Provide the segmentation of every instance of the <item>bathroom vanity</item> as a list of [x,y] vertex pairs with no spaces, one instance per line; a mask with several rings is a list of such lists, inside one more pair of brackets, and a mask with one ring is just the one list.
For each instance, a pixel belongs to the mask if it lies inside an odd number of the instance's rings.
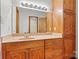
[[48,35],[50,34],[46,35],[37,35],[39,36],[35,35],[37,36],[31,36],[35,38],[28,37],[30,38],[26,38],[19,36],[21,37],[17,36],[11,37],[13,36],[9,37],[11,36],[3,38],[2,49],[3,47],[3,53],[2,51],[3,55],[3,59],[53,59],[51,58],[56,59],[63,59],[64,57],[64,42],[62,36],[62,34],[57,35],[59,34],[55,35],[57,34],[50,35],[52,34]]
[[52,34],[48,34],[36,35],[30,36],[27,38],[23,36],[8,36],[3,38],[2,46],[3,50],[2,55],[3,55],[3,59],[53,59],[51,58],[56,59],[60,59],[69,58],[74,55],[73,53],[74,49],[72,48],[74,48],[72,44],[74,44],[73,40],[69,38],[70,37],[65,38],[65,42],[64,39],[61,33],[54,33]]
[[[44,4],[49,8],[44,7],[46,8],[42,10],[39,9],[43,6],[42,3],[41,2],[45,3],[43,2],[45,1],[39,0],[39,1],[41,4],[39,4],[40,6],[37,6],[38,4],[36,1],[37,0],[30,0],[31,3],[29,7],[27,7],[27,3],[28,4],[30,3],[27,1],[22,1],[26,4],[25,5],[22,3],[23,5],[24,6],[17,4],[19,5],[13,5],[13,7],[16,12],[12,14],[12,15],[10,14],[9,16],[11,15],[14,18],[9,20],[9,18],[10,17],[7,17],[3,18],[5,17],[2,18],[8,21],[12,22],[14,22],[10,24],[7,22],[8,23],[4,22],[3,22],[2,26],[2,30],[1,34],[4,35],[2,34],[7,34],[7,35],[3,36],[2,37],[1,45],[2,49],[2,59],[69,59],[74,56],[75,56],[76,49],[75,45],[76,39],[76,18],[75,14],[76,15],[75,11],[76,7],[75,4],[76,4],[75,2],[77,1],[73,0],[44,0],[48,3]],[[33,5],[34,5],[33,3],[34,1],[36,6],[32,6]],[[7,16],[8,12],[6,15],[4,14],[2,15],[6,16]],[[18,0],[18,3],[21,2],[23,2]],[[40,7],[38,8],[36,10],[36,7]],[[8,35],[9,33],[11,34],[9,35]],[[2,6],[4,7],[4,5]],[[2,9],[4,10],[6,9]],[[4,24],[5,23],[7,24]]]

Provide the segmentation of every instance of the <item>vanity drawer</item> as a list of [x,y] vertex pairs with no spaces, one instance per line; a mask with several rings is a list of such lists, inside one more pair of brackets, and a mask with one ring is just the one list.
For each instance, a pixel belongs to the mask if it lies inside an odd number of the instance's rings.
[[44,41],[43,40],[41,41],[34,41],[22,42],[10,43],[2,44],[3,50],[5,47],[6,51],[16,50],[20,49],[24,49],[37,47],[41,46],[39,47],[44,46]]
[[52,48],[63,48],[63,39],[52,39],[50,40],[46,40],[45,43],[46,46],[51,45],[54,47]]

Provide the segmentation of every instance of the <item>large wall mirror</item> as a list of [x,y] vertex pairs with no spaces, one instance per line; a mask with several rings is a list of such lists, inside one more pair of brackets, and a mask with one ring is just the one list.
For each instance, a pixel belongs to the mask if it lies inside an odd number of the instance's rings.
[[[33,15],[31,15],[31,12],[29,16],[29,12],[26,13],[27,15],[23,15],[23,13],[22,10],[18,10],[18,9],[16,10],[17,13],[16,15],[17,17],[16,17],[16,33],[44,33],[47,32],[47,13],[44,13],[44,12],[38,12],[37,15],[34,15],[35,13]],[[27,13],[28,13],[28,14]]]
[[47,33],[51,32],[58,33],[63,33],[63,2],[62,4],[63,0],[55,0],[57,1],[49,0],[15,0],[5,1],[8,3],[4,4],[4,0],[2,0],[3,2],[1,4],[2,8],[1,9],[1,20],[2,18],[1,23],[1,31],[2,29],[1,34],[3,36],[11,34],[22,33],[45,33],[49,32]]
[[[49,0],[47,0],[45,3],[44,1],[40,1],[40,2],[43,2],[42,4],[46,5],[47,7],[42,7],[42,5],[40,4],[41,6],[32,5],[31,3],[30,6],[28,6],[28,3],[19,2],[21,3],[21,6],[16,6],[16,33],[46,33],[46,32],[49,32],[49,30],[48,29],[50,29],[50,31],[52,31],[52,27],[51,27],[52,26],[52,21],[50,21],[50,23],[48,23],[50,19],[52,20],[52,18],[51,17],[49,18],[49,16],[48,15],[49,13],[52,13],[52,0],[49,1]],[[51,25],[49,26],[50,23],[51,23]],[[48,7],[50,7],[48,8]],[[36,3],[36,2],[35,2]],[[50,4],[50,5],[49,5]]]

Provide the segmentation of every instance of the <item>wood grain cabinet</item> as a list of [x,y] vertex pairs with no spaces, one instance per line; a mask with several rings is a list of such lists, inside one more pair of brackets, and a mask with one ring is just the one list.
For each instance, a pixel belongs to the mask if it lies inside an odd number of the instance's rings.
[[52,44],[51,46],[46,46],[45,51],[45,59],[63,59],[63,50],[61,49],[53,49],[53,48]]
[[76,7],[75,3],[76,5],[76,0],[64,0],[64,9],[62,10],[64,10],[63,14],[64,12],[63,19],[63,33],[66,37],[67,36],[75,35],[76,31],[75,33],[76,25],[76,18],[75,14],[76,16],[75,9],[76,11]]
[[25,50],[27,49],[23,50],[17,50],[9,52],[7,52],[7,55],[5,59],[44,59],[44,47],[40,47],[36,48],[32,48],[28,50],[30,51]]
[[53,46],[46,46],[45,49],[45,53],[46,51],[45,55],[45,59],[52,59],[53,58],[52,54],[53,56],[52,47]]
[[74,11],[76,7],[75,5],[76,3],[75,4],[76,0],[63,0],[64,2],[64,10],[70,11]]
[[40,40],[42,41],[35,41],[23,42],[9,43],[2,44],[2,49],[3,49],[2,53],[3,55],[3,59],[44,59],[44,40]]
[[73,37],[71,38],[66,38],[64,39],[65,49],[65,59],[69,59],[74,56],[74,54],[75,48],[74,50],[75,46],[74,48],[74,42]]
[[74,14],[65,12],[64,15],[64,30],[63,28],[64,34],[75,34],[75,20],[76,22],[75,15]]
[[64,57],[64,53],[63,44],[63,40],[58,39],[56,40],[47,40],[45,43],[45,59],[63,59]]
[[5,59],[28,59],[28,51],[26,50],[17,50],[13,51],[10,51],[5,54],[7,55]]
[[75,46],[76,38],[75,39],[76,31],[75,33],[76,26],[76,16],[75,18],[76,13],[75,15],[76,6],[75,3],[76,5],[76,0],[64,0],[64,9],[62,10],[64,10],[63,23],[64,27],[63,25],[63,32],[64,36],[63,34],[64,38],[64,45],[65,51],[64,49],[65,53],[65,59],[69,59],[75,55],[75,52],[74,54],[75,50],[76,46],[75,48],[76,44]]
[[44,59],[44,47],[38,47],[36,48],[31,48],[29,51],[29,55],[30,53],[29,58],[30,59]]
[[63,52],[63,48],[64,50],[63,45],[63,39],[50,39],[52,40],[49,39],[47,40],[35,41],[25,42],[21,42],[17,43],[19,42],[15,43],[10,43],[2,44],[3,50],[3,59],[63,59],[63,54],[64,56]]

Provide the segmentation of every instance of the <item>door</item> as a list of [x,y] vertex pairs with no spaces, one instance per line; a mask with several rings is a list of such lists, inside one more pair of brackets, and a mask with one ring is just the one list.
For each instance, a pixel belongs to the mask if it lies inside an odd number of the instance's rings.
[[43,33],[47,32],[47,18],[45,17],[39,17],[38,22],[38,31],[39,33]]
[[32,33],[37,33],[38,31],[38,17],[32,16],[28,17],[30,18],[29,21],[29,26],[30,24],[29,28],[29,32]]
[[71,13],[64,13],[64,34],[75,34],[75,22],[76,18],[75,20],[75,15],[74,15]]
[[7,52],[6,59],[28,59],[28,51],[26,50],[17,50],[15,51],[11,51]]
[[29,55],[30,53],[29,58],[30,59],[44,59],[44,47],[39,47],[35,48],[31,48],[29,52],[30,52]]

